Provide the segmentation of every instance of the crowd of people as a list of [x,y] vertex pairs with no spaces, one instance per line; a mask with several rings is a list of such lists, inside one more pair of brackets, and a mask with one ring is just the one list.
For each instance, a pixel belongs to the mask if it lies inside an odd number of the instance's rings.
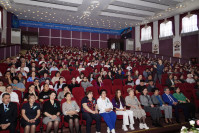
[[[152,125],[158,127],[162,127],[161,119],[164,115],[164,122],[167,124],[173,124],[174,122],[172,111],[174,108],[175,119],[177,123],[181,122],[179,116],[179,109],[183,110],[185,121],[196,119],[195,112],[196,108],[191,99],[190,100],[176,84],[185,83],[193,84],[195,86],[197,98],[199,99],[199,67],[188,64],[172,63],[166,60],[156,59],[117,50],[85,48],[81,49],[68,47],[43,47],[35,46],[24,55],[20,54],[16,57],[7,58],[4,62],[8,65],[6,72],[0,78],[0,90],[1,94],[0,99],[0,130],[10,130],[11,133],[14,133],[17,125],[17,104],[21,104],[21,115],[20,124],[25,133],[34,133],[41,120],[46,127],[46,132],[48,133],[52,130],[57,133],[61,122],[62,114],[64,117],[64,122],[67,122],[71,133],[80,131],[80,120],[86,120],[86,132],[91,133],[92,120],[96,121],[96,133],[101,132],[101,125],[102,117],[107,125],[107,132],[115,133],[115,124],[117,120],[117,116],[122,116],[123,123],[122,128],[124,131],[135,130],[134,126],[135,122],[134,119],[139,119],[139,129],[149,129],[146,119],[147,113],[150,114]],[[81,99],[77,99],[73,90],[78,87],[82,87],[85,93]],[[116,85],[116,89],[111,88],[117,78],[122,82],[122,87]],[[105,80],[111,81],[111,85],[105,84]],[[120,89],[126,86],[127,90]],[[92,87],[96,90],[87,90]],[[168,77],[165,79],[165,74]],[[159,88],[160,86],[164,89]]]

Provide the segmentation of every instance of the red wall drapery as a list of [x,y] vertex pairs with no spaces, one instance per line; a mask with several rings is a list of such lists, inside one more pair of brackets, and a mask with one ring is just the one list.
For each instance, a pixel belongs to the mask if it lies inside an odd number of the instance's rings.
[[[172,31],[174,36],[175,34],[175,23],[174,16],[166,19],[168,20],[166,21],[171,21],[172,23]],[[160,20],[158,22],[158,37],[159,39],[160,31],[160,24],[164,22],[166,20],[164,19]]]

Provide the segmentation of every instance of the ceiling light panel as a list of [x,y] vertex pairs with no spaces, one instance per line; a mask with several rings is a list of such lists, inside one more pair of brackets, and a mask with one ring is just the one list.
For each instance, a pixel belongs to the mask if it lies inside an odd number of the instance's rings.
[[151,16],[155,14],[156,13],[148,11],[133,9],[127,8],[119,6],[111,5],[110,4],[107,8],[107,9],[117,11],[125,12],[137,14],[143,14],[141,15]]
[[22,4],[34,6],[46,7],[51,8],[65,10],[74,11],[78,11],[78,8],[76,7],[66,6],[54,4],[42,2],[27,0],[15,0],[13,1],[17,4]]
[[56,0],[56,1],[69,3],[74,4],[76,4],[81,5],[83,1],[84,0]]
[[114,1],[125,3],[136,5],[148,7],[157,9],[164,10],[168,8],[170,6],[160,4],[154,3],[149,2],[140,0],[116,0]]
[[106,12],[101,12],[100,15],[105,16],[113,17],[122,18],[136,20],[140,20],[141,21],[145,19],[144,17],[140,17],[127,15],[114,13]]

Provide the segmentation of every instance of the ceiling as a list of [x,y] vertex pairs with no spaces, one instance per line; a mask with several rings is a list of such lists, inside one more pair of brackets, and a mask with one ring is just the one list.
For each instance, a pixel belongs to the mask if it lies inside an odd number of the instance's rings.
[[130,26],[134,26],[165,18],[181,13],[193,10],[195,9],[199,9],[199,0],[0,0],[0,5],[4,7],[6,10],[11,12],[18,16],[19,19],[30,20],[35,21],[55,23],[65,24],[99,28],[120,30]]

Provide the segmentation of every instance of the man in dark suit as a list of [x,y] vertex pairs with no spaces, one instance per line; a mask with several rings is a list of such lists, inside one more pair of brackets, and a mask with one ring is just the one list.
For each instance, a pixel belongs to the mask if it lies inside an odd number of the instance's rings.
[[2,104],[0,104],[0,131],[3,130],[9,130],[10,132],[11,133],[15,133],[15,131],[17,123],[17,104],[12,102],[10,102],[10,94],[8,93],[4,93],[2,96]]
[[187,108],[185,107],[187,106],[184,106],[178,103],[178,100],[176,98],[175,99],[171,93],[170,95],[170,89],[166,87],[165,89],[164,87],[164,92],[165,92],[162,96],[163,101],[167,104],[173,107],[175,111],[176,121],[178,123],[180,123],[179,116],[179,109],[182,109],[184,113],[185,119],[185,121],[188,121],[189,117],[189,113]]
[[168,79],[166,80],[166,84],[169,88],[169,89],[173,91],[175,87],[175,84],[173,79],[173,75],[171,74],[170,74]]
[[120,69],[119,68],[118,72],[115,77],[117,78],[115,79],[119,79],[123,80],[124,79],[124,75],[122,74],[122,70]]

